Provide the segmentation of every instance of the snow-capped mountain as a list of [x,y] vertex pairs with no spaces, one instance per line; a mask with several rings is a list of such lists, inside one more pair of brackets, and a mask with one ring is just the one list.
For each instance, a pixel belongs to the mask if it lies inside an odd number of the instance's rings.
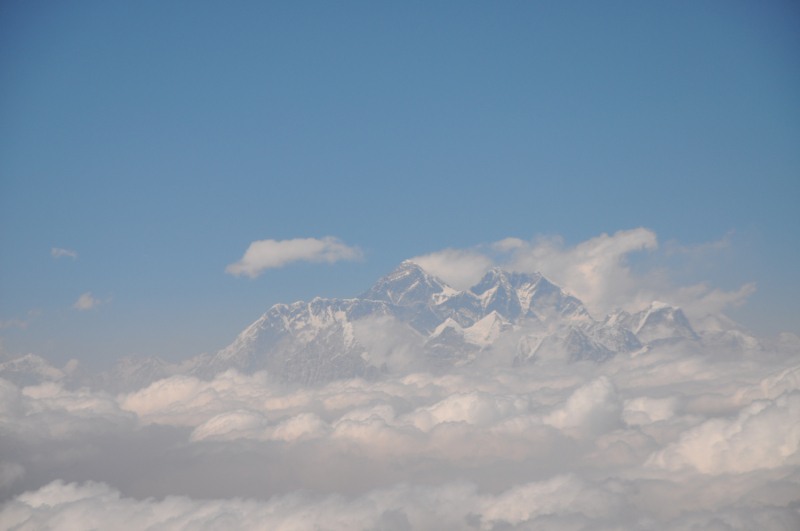
[[372,335],[383,333],[380,326],[403,327],[410,342],[417,345],[417,356],[433,370],[443,371],[452,367],[472,364],[499,346],[515,349],[514,364],[531,363],[543,356],[565,356],[571,361],[585,360],[604,361],[616,353],[634,351],[656,341],[698,339],[681,310],[658,303],[634,315],[622,311],[599,322],[593,319],[582,302],[539,274],[524,274],[492,269],[470,290],[457,291],[413,262],[407,260],[355,299],[315,299],[308,303],[278,304],[240,334],[230,346],[197,362],[189,372],[206,378],[230,367],[249,372],[264,369],[286,381],[314,384],[346,377],[370,377],[391,370],[391,353],[375,357],[359,323],[370,322]]
[[692,328],[688,320],[680,309],[672,307],[664,303],[655,301],[646,309],[632,315],[624,310],[611,315],[606,320],[606,324],[617,324],[624,328],[633,332],[642,343],[651,343],[659,341],[673,341],[683,339],[699,340],[698,336]]
[[[677,341],[702,341],[681,310],[658,302],[635,314],[619,311],[596,321],[578,299],[539,274],[522,274],[493,268],[472,288],[459,292],[411,261],[405,261],[366,291],[353,299],[321,299],[273,306],[237,337],[231,345],[211,355],[203,354],[173,365],[154,357],[131,356],[121,359],[112,370],[95,376],[77,366],[57,370],[35,355],[0,364],[0,377],[23,381],[59,381],[67,385],[90,385],[113,391],[126,391],[175,374],[187,374],[206,379],[231,368],[246,372],[265,370],[283,381],[316,385],[336,379],[358,377],[373,378],[383,373],[429,370],[440,373],[455,368],[484,363],[530,364],[544,358],[560,357],[569,361],[591,360],[599,363],[621,353]],[[733,338],[744,345],[752,335]]]

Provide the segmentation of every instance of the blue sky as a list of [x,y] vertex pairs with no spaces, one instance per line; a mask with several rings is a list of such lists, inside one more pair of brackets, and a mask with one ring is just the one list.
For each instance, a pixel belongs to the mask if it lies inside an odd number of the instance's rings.
[[[60,364],[73,357],[101,367],[134,352],[174,360],[223,347],[272,304],[310,298],[355,296],[404,259],[450,248],[470,249],[508,238],[561,237],[566,248],[606,233],[645,227],[657,234],[660,248],[629,255],[633,267],[667,272],[677,286],[701,282],[728,292],[753,281],[757,289],[746,304],[728,313],[758,334],[800,333],[800,214],[800,11],[789,2],[471,3],[216,3],[6,2],[0,8],[0,339],[9,354],[34,352]],[[294,262],[252,278],[224,273],[255,240],[330,237],[361,250],[361,259],[326,263]],[[87,291],[100,303],[85,312],[72,307]],[[52,248],[74,251],[78,257],[51,255]],[[698,252],[669,253],[678,246]]]

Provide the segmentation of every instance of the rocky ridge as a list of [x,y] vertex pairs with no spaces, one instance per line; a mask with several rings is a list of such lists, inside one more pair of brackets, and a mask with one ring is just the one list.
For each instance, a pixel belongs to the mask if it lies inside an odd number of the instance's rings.
[[[114,390],[138,387],[173,374],[191,374],[206,379],[231,368],[246,372],[265,370],[284,381],[314,386],[336,379],[357,377],[374,378],[383,373],[399,373],[422,369],[443,373],[453,368],[479,363],[502,351],[506,362],[519,365],[535,363],[540,357],[562,357],[571,362],[586,360],[602,362],[621,352],[631,352],[661,344],[682,341],[702,342],[681,310],[658,302],[634,314],[622,310],[596,321],[579,300],[538,273],[524,274],[493,268],[470,290],[457,291],[409,260],[404,262],[354,299],[324,299],[275,305],[246,329],[229,346],[212,355],[204,354],[173,365],[154,357],[124,357],[113,370],[90,378],[94,385]],[[86,372],[77,368],[53,369],[37,356],[0,364],[0,376],[12,379],[44,379],[85,384],[90,379]]]

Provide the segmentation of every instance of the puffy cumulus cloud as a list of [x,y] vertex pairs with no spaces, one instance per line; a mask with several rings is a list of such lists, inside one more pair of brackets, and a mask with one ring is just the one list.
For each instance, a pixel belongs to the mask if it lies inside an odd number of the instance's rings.
[[106,393],[91,391],[85,388],[74,391],[66,390],[59,382],[48,382],[20,389],[6,380],[0,378],[0,433],[32,441],[73,439],[87,433],[95,434],[122,426],[134,426],[135,416],[121,409],[115,399]]
[[202,380],[192,376],[178,375],[160,380],[141,390],[126,394],[119,395],[118,400],[122,409],[135,413],[143,424],[160,424],[184,426],[197,426],[220,414],[240,410],[280,413],[308,406],[307,393],[300,391],[293,396],[287,396],[281,392],[281,387],[271,382],[266,372],[259,372],[252,375],[244,375],[232,369],[218,375],[211,381]]
[[[510,237],[492,245],[495,250],[508,255],[504,267],[511,270],[529,273],[537,271],[569,291],[582,300],[596,317],[602,317],[611,311],[620,308],[633,312],[643,309],[655,301],[661,301],[683,309],[698,331],[711,330],[725,331],[737,328],[736,324],[721,313],[724,309],[741,305],[755,292],[755,284],[749,283],[729,292],[711,288],[704,282],[689,286],[675,286],[669,277],[667,267],[655,267],[637,272],[633,272],[626,257],[631,253],[644,250],[653,252],[660,248],[656,234],[651,230],[641,228],[617,232],[611,236],[603,234],[572,247],[565,247],[560,237],[543,238],[530,242]],[[711,252],[728,247],[730,243],[727,235],[723,240],[694,246],[690,248],[678,246],[676,242],[668,242],[657,263],[663,263],[665,258],[677,252],[697,260],[707,260]]]
[[[719,360],[667,345],[618,359],[600,365],[590,362],[565,366],[555,363],[488,374],[434,375],[422,373],[376,381],[354,380],[333,382],[321,388],[289,388],[271,380],[265,372],[245,376],[231,369],[209,381],[181,375],[157,381],[146,388],[116,397],[119,410],[137,415],[140,425],[158,424],[191,427],[193,441],[246,439],[291,441],[321,438],[340,441],[352,435],[352,444],[370,446],[370,437],[393,438],[409,444],[386,446],[385,451],[402,455],[429,453],[447,457],[447,435],[456,432],[486,441],[517,435],[542,438],[542,430],[555,429],[578,441],[628,426],[654,436],[658,430],[672,433],[668,441],[663,433],[657,436],[665,444],[677,444],[677,436],[711,439],[690,434],[712,428],[737,411],[745,415],[742,426],[752,425],[759,416],[747,409],[770,399],[790,419],[793,411],[775,401],[800,387],[800,366],[760,365],[752,360]],[[733,441],[729,426],[723,438]],[[779,421],[782,428],[789,429],[791,422]],[[781,416],[767,418],[771,424]]]
[[[742,305],[755,290],[755,284],[748,283],[733,291],[714,290],[705,282],[689,286],[676,286],[669,277],[669,257],[682,256],[684,260],[705,263],[712,259],[712,254],[731,245],[727,234],[721,241],[684,247],[673,241],[667,242],[660,254],[657,236],[651,229],[620,230],[612,235],[604,234],[570,247],[564,245],[561,237],[540,237],[532,241],[509,237],[490,245],[494,260],[480,249],[465,250],[449,249],[411,259],[416,263],[458,289],[468,289],[495,263],[505,269],[526,273],[540,272],[547,278],[566,289],[582,301],[596,318],[600,318],[619,308],[634,312],[645,308],[655,301],[661,301],[682,308],[698,330],[727,331],[737,329],[736,325],[721,313],[724,309]],[[628,261],[629,254],[645,250],[651,254],[648,261],[650,267],[641,267],[634,271]]]
[[627,424],[632,425],[644,425],[673,418],[679,405],[678,397],[654,398],[644,396],[626,401],[622,417]]
[[239,410],[232,412],[225,412],[211,418],[199,426],[192,432],[191,440],[196,441],[205,439],[214,440],[233,440],[243,438],[259,440],[290,441],[296,441],[320,437],[330,431],[330,426],[314,413],[303,413],[290,417],[279,423],[271,425],[266,416],[247,410]]
[[66,256],[70,257],[74,260],[77,259],[77,252],[71,250],[60,248],[51,248],[51,255],[57,259]]
[[334,263],[341,260],[356,260],[362,257],[362,251],[357,247],[351,247],[346,245],[338,239],[333,237],[325,237],[321,239],[311,238],[299,238],[288,240],[263,240],[252,242],[240,260],[227,266],[224,272],[237,276],[244,274],[254,279],[269,268],[278,268],[290,263],[302,260],[313,262],[323,262]]
[[625,257],[632,252],[645,249],[653,250],[658,248],[657,235],[649,229],[639,228],[634,230],[618,231],[612,236],[603,234],[570,248],[564,247],[560,238],[541,238],[532,244],[518,239],[506,239],[494,244],[495,249],[511,254],[506,267],[511,270],[529,273],[540,271],[545,277],[569,290],[586,304],[595,315],[603,315],[613,308],[628,305],[637,298],[642,283],[631,273]]
[[782,394],[774,400],[758,400],[744,408],[735,419],[715,418],[682,433],[678,440],[652,456],[648,463],[653,466],[676,470],[690,466],[704,473],[711,474],[748,472],[759,469],[766,469],[800,464],[800,391]]
[[429,431],[436,426],[445,422],[464,422],[471,425],[480,426],[489,426],[495,424],[498,420],[526,413],[529,405],[527,397],[508,395],[494,395],[479,391],[474,391],[467,394],[455,393],[430,406],[418,408],[403,419],[406,423],[411,424],[423,431]]
[[313,389],[283,384],[263,372],[247,375],[231,370],[208,380],[179,374],[117,396],[84,388],[71,390],[57,382],[21,387],[0,379],[0,494],[9,500],[0,510],[0,528],[58,528],[70,521],[76,528],[240,529],[497,529],[711,529],[724,523],[723,529],[794,529],[800,492],[800,350],[718,356],[695,342],[659,345],[600,363],[544,359],[528,366],[504,368],[482,366],[440,376],[425,372],[366,379],[340,380]]
[[463,290],[468,289],[477,283],[486,272],[493,265],[493,261],[486,255],[475,251],[450,249],[440,251],[421,256],[415,257],[410,260],[456,289]]
[[[311,388],[281,383],[265,372],[246,374],[231,370],[207,379],[178,374],[117,395],[83,387],[34,359],[22,358],[2,373],[11,379],[23,367],[49,381],[27,386],[0,379],[0,528],[175,529],[665,529],[798,529],[800,516],[800,339],[787,333],[776,340],[731,341],[691,340],[660,343],[598,363],[587,360],[570,363],[560,356],[539,356],[531,365],[511,366],[518,345],[513,341],[475,352],[475,364],[434,375],[420,355],[420,336],[390,316],[355,321],[352,334],[366,349],[369,363],[385,369],[377,379],[342,380]],[[675,289],[661,273],[639,274],[625,262],[628,252],[658,249],[655,233],[641,229],[597,237],[571,248],[554,239],[501,241],[493,249],[507,257],[509,269],[538,270],[598,308],[662,300],[683,307],[693,324],[735,336],[738,330],[718,312],[745,300],[754,289],[751,284],[727,293],[702,284]],[[475,251],[449,250],[414,260],[458,287],[470,283],[492,263]],[[299,257],[265,263],[256,252],[237,271],[251,276]]]
[[570,395],[563,407],[556,410],[545,417],[544,421],[559,428],[584,428],[600,434],[620,424],[620,416],[622,409],[614,384],[607,376],[602,376],[596,380],[583,385]]

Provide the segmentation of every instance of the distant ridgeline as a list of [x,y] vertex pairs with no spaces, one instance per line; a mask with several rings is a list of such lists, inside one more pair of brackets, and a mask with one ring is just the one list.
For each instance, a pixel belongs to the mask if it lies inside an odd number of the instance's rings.
[[760,348],[758,340],[746,333],[737,331],[732,337],[722,333],[697,335],[681,310],[658,302],[635,314],[620,310],[598,321],[589,314],[582,302],[539,274],[519,274],[492,268],[471,290],[459,291],[407,260],[361,295],[352,299],[324,299],[276,305],[243,332],[228,347],[212,355],[203,354],[173,365],[158,358],[131,356],[121,359],[115,368],[99,375],[90,374],[74,361],[57,370],[38,356],[30,355],[0,364],[0,377],[23,383],[58,379],[71,386],[86,385],[116,391],[138,388],[151,382],[175,374],[186,374],[208,379],[221,372],[233,368],[246,373],[263,370],[284,381],[315,385],[342,378],[377,378],[383,373],[399,374],[423,370],[442,373],[455,368],[495,364],[526,365],[541,359],[558,357],[571,362],[583,360],[602,362],[619,353],[633,353],[662,344],[684,341],[706,344],[724,341],[740,348]]

